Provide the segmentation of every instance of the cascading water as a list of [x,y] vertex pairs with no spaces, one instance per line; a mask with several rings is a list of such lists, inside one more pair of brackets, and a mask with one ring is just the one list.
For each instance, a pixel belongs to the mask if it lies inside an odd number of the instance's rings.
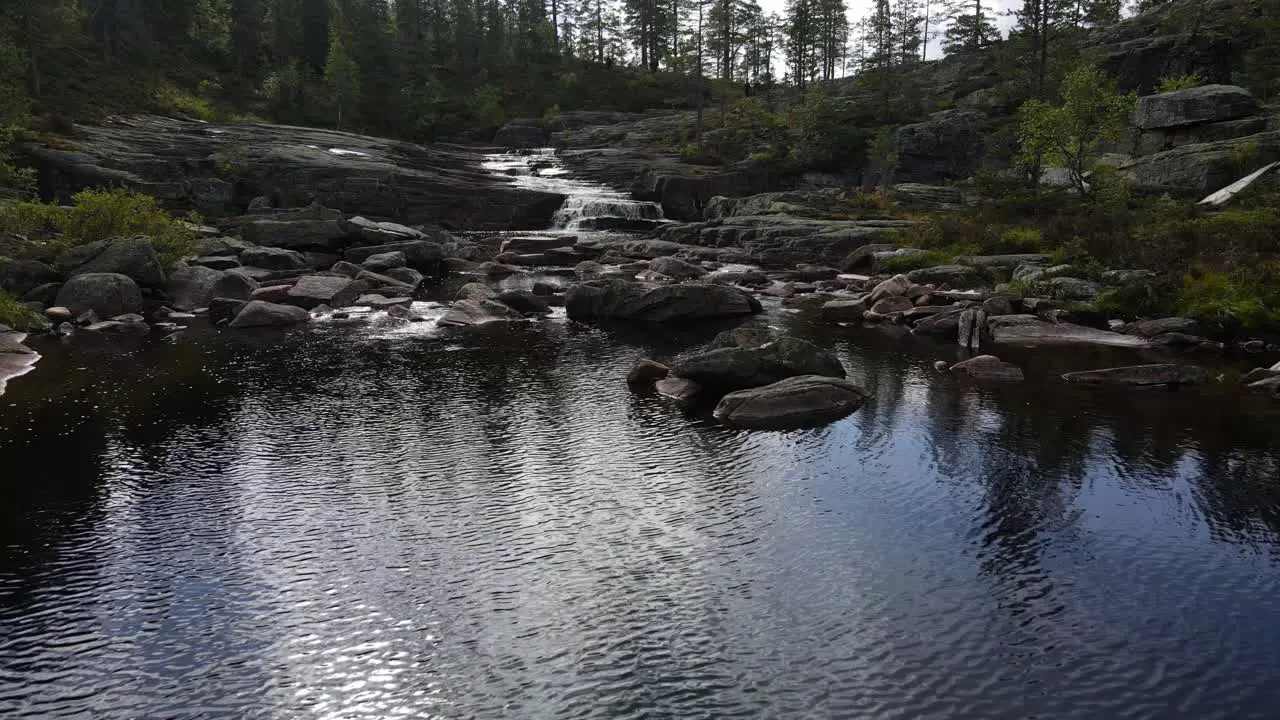
[[655,203],[633,200],[624,193],[613,190],[603,185],[572,178],[568,170],[563,167],[552,149],[540,149],[521,154],[509,153],[491,155],[483,166],[490,171],[511,177],[518,186],[566,195],[566,200],[553,217],[551,230],[641,232],[649,231],[666,221],[660,206]]

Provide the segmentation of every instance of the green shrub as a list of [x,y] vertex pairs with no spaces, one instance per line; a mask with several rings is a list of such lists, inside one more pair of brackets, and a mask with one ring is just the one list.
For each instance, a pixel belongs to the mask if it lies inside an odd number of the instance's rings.
[[123,189],[107,190],[85,190],[73,196],[74,204],[70,209],[38,202],[19,202],[0,205],[0,231],[22,236],[32,245],[43,244],[59,247],[76,246],[116,237],[149,236],[162,262],[171,263],[190,253],[195,234],[190,225],[202,224],[202,219],[194,213],[183,219],[175,219],[158,206],[156,199],[150,196],[135,194]]
[[196,119],[211,122],[218,120],[220,116],[205,99],[195,96],[169,84],[165,84],[156,90],[153,96],[153,101],[157,110],[167,113],[180,114]]
[[1041,231],[1037,228],[1019,227],[1006,229],[1000,236],[1000,241],[1006,248],[1017,252],[1032,253],[1040,251],[1043,240]]
[[1264,296],[1268,290],[1244,275],[1221,272],[1206,272],[1198,275],[1185,275],[1178,296],[1179,312],[1187,317],[1216,323],[1228,331],[1237,329],[1254,330],[1274,328],[1280,320],[1280,308],[1268,304]]
[[981,254],[981,248],[976,245],[970,245],[957,244],[933,250],[927,250],[917,253],[899,255],[889,259],[884,265],[883,270],[889,273],[904,273],[919,269],[952,264],[957,256]]
[[1166,76],[1159,81],[1157,88],[1157,93],[1163,93],[1198,87],[1205,84],[1205,80],[1201,73],[1197,71],[1189,74],[1185,74],[1180,76]]
[[0,125],[0,197],[23,197],[32,193],[35,188],[35,173],[29,169],[17,167],[13,159],[12,149],[20,138],[21,133],[18,128]]
[[4,290],[0,290],[0,323],[18,330],[26,330],[39,320],[39,315],[25,307],[18,299]]

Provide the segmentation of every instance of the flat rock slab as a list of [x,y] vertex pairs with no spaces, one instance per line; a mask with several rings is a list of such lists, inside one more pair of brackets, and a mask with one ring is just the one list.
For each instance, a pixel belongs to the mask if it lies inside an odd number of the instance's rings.
[[826,424],[847,416],[861,407],[871,395],[848,379],[822,376],[804,375],[784,379],[770,385],[738,391],[724,396],[715,409],[714,416],[725,424],[750,429],[788,429]]
[[955,364],[949,368],[951,372],[964,374],[977,379],[983,379],[1013,381],[1020,381],[1024,380],[1024,374],[1020,367],[1003,361],[993,355],[980,355]]
[[1212,379],[1212,375],[1204,368],[1192,365],[1166,364],[1147,364],[1068,373],[1062,376],[1064,380],[1072,383],[1140,386],[1185,385],[1206,383]]
[[1138,349],[1151,347],[1152,343],[1143,338],[1066,323],[1049,323],[1029,315],[1008,315],[988,319],[988,326],[992,343],[1025,346],[1076,345],[1134,348]]

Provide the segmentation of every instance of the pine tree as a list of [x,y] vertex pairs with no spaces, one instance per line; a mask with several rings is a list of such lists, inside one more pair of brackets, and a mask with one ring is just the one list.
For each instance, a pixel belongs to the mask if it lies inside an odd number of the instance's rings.
[[924,18],[922,0],[896,0],[891,9],[892,34],[894,47],[895,65],[906,66],[916,64],[920,58],[923,45],[923,30]]
[[336,129],[341,130],[344,119],[344,111],[349,116],[351,111],[360,99],[360,69],[351,54],[341,31],[336,28],[332,35],[326,59],[324,76],[336,113]]
[[998,30],[994,22],[993,12],[980,0],[961,0],[951,3],[947,8],[951,20],[944,34],[944,52],[951,53],[979,50],[998,38]]

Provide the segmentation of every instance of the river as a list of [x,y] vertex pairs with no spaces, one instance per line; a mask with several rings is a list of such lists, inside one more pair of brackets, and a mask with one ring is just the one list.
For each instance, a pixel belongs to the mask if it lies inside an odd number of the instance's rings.
[[832,718],[1271,718],[1280,702],[1280,416],[1273,404],[1226,387],[1152,392],[1067,386],[1056,375],[1113,358],[1062,352],[1009,354],[1028,371],[1023,385],[980,385],[935,373],[930,364],[957,352],[926,340],[829,325],[776,306],[750,321],[831,347],[875,399],[847,419],[819,429],[780,433],[737,431],[628,388],[622,380],[636,356],[664,358],[708,339],[718,327],[683,332],[603,329],[552,319],[454,330],[383,325],[369,316],[288,331],[241,332],[194,327],[178,340],[119,346],[45,343],[35,370],[10,382],[0,406],[0,717],[171,718],[689,718],[693,717]]

